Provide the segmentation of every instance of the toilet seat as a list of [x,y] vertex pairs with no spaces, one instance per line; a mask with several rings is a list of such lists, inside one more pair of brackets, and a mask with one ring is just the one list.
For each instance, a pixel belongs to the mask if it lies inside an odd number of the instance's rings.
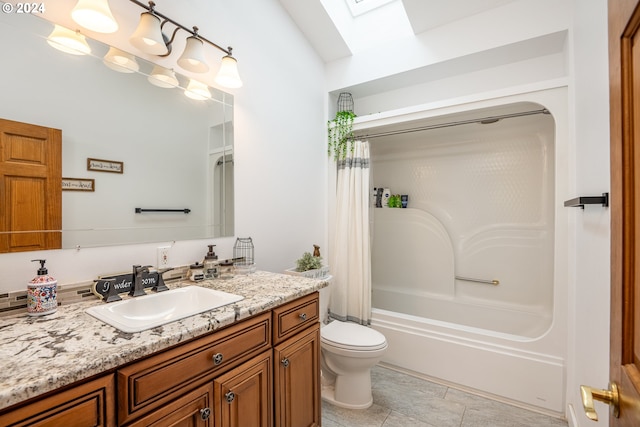
[[382,350],[386,348],[387,344],[385,336],[379,332],[369,327],[350,322],[334,321],[321,328],[321,342],[326,345],[345,350],[349,350],[361,352]]

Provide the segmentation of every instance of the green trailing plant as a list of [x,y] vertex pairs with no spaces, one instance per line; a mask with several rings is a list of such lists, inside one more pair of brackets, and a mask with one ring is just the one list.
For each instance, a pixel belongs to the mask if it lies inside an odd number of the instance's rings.
[[[339,111],[333,120],[328,121],[328,154],[333,156],[336,161],[346,158],[349,147],[349,142],[354,138],[353,127],[353,123],[356,116],[352,111]],[[351,150],[353,149],[353,145],[351,145]]]
[[322,257],[317,256],[313,256],[310,252],[305,252],[301,258],[296,261],[296,265],[297,267],[295,271],[302,272],[310,270],[318,269],[322,267]]

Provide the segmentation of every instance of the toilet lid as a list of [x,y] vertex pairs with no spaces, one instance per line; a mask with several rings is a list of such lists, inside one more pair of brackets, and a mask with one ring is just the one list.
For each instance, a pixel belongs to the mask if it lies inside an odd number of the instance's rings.
[[321,340],[326,344],[345,349],[350,349],[363,351],[372,350],[377,350],[386,347],[387,343],[383,334],[369,327],[350,322],[333,321],[321,329]]

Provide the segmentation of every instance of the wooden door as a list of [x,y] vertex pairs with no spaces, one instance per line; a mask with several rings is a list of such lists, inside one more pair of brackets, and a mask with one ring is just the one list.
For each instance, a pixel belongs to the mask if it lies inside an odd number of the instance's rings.
[[[62,161],[61,150],[61,130],[53,129],[24,123],[0,119],[0,253],[29,251],[61,248],[62,209],[61,178]],[[35,233],[30,231],[48,230]]]
[[619,387],[619,417],[611,415],[609,424],[613,427],[640,426],[640,243],[640,152],[640,44],[640,0],[609,0],[609,38],[611,157],[611,350],[610,381]]
[[275,409],[276,425],[280,427],[314,427],[320,425],[321,408],[319,364],[320,350],[320,331],[319,322],[315,325],[282,343],[275,347],[274,356]]
[[215,427],[271,427],[273,423],[272,395],[273,391],[272,382],[272,354],[271,349],[214,380],[215,422]]

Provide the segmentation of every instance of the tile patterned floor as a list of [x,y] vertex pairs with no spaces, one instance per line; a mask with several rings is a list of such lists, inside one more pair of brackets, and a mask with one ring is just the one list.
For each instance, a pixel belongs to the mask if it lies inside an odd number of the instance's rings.
[[322,413],[322,427],[567,427],[566,421],[509,405],[418,378],[377,365],[372,371],[372,390],[375,404],[365,410],[348,410],[323,402]]

